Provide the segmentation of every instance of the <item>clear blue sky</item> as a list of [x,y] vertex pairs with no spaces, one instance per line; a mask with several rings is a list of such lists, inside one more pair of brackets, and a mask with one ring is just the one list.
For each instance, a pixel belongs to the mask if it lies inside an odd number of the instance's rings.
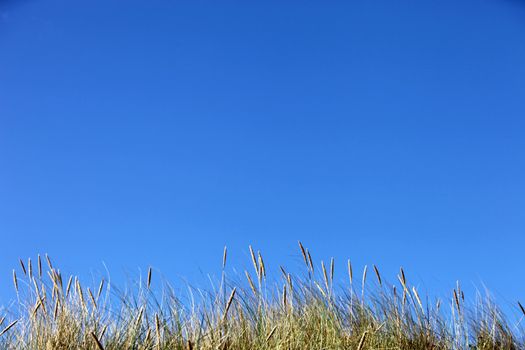
[[235,267],[249,266],[247,244],[262,250],[270,265],[300,266],[297,239],[312,249],[316,260],[334,257],[340,262],[337,278],[343,279],[342,262],[351,257],[357,267],[376,262],[392,282],[400,264],[426,288],[446,293],[459,278],[466,286],[483,282],[505,300],[525,299],[525,284],[522,279],[525,236],[525,2],[490,0],[398,1],[128,1],[25,1],[0,2],[0,233],[3,248],[0,257],[0,302],[10,298],[10,275],[19,258],[48,252],[64,270],[88,276],[105,262],[115,276],[152,265],[170,278],[198,279],[201,272],[219,271],[223,245],[228,245]]

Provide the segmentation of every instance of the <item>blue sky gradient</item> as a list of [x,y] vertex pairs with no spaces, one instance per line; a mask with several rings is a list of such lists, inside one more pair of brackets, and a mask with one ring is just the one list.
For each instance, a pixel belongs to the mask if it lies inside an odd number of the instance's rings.
[[[308,1],[84,1],[28,0],[0,5],[0,233],[4,248],[0,257],[0,278],[7,282],[18,259],[48,252],[65,271],[88,277],[105,262],[117,281],[125,269],[133,273],[150,265],[171,279],[184,276],[198,284],[203,273],[219,271],[223,245],[229,246],[231,261],[239,270],[249,265],[247,244],[262,250],[270,266],[300,267],[299,239],[312,249],[316,260],[334,257],[340,262],[339,277],[343,281],[342,264],[350,257],[356,266],[376,263],[392,282],[400,265],[431,294],[448,293],[459,278],[468,289],[485,283],[504,303],[525,300],[525,284],[522,280],[525,239],[525,3],[518,1]],[[11,286],[1,283],[0,303],[12,297]]]

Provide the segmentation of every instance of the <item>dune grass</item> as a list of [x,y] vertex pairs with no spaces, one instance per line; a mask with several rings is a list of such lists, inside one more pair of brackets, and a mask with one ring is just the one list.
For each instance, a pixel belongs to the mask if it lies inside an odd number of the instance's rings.
[[[430,302],[424,301],[401,269],[395,285],[386,284],[375,265],[355,275],[350,260],[346,265],[349,283],[345,286],[334,286],[334,261],[315,265],[308,250],[299,243],[299,249],[305,264],[305,272],[300,276],[294,276],[281,267],[281,275],[269,281],[262,255],[249,247],[254,271],[244,271],[243,280],[232,280],[223,272],[218,285],[210,291],[189,288],[190,299],[183,301],[169,284],[156,281],[151,270],[135,287],[121,292],[103,279],[96,286],[84,287],[77,277],[64,277],[48,257],[20,263],[20,268],[12,273],[18,300],[0,315],[0,349],[107,349],[185,349],[244,349],[438,349],[525,349],[522,329],[519,323],[511,325],[490,299],[479,299],[468,304],[459,284],[452,292],[450,300]],[[525,316],[524,308],[518,302],[515,310]],[[227,260],[226,248],[223,259],[223,271]]]

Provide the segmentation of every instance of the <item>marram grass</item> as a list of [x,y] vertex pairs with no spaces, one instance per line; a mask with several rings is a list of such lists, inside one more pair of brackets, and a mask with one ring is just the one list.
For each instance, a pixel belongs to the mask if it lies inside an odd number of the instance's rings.
[[[428,349],[525,349],[523,331],[519,323],[525,314],[522,304],[517,303],[516,311],[522,314],[517,324],[510,324],[490,299],[477,299],[473,305],[466,302],[459,283],[447,301],[426,302],[409,282],[402,268],[394,285],[387,285],[376,266],[355,275],[351,263],[347,262],[348,286],[334,287],[334,260],[315,266],[309,251],[299,243],[300,252],[306,266],[303,277],[293,276],[282,267],[280,279],[267,280],[266,269],[262,255],[249,247],[254,271],[244,271],[246,281],[234,282],[223,273],[219,285],[211,292],[190,289],[190,302],[183,302],[167,283],[156,291],[155,277],[150,268],[145,280],[131,291],[119,292],[103,279],[93,287],[86,287],[75,277],[64,277],[47,256],[45,262],[39,257],[34,261],[20,262],[20,268],[13,272],[13,283],[19,300],[0,314],[0,349],[43,349],[47,350],[78,349],[150,349],[154,350],[169,349],[189,350],[194,349],[226,350],[231,349],[358,349],[405,349],[409,350]],[[227,252],[225,248],[223,259],[223,271],[226,264]]]

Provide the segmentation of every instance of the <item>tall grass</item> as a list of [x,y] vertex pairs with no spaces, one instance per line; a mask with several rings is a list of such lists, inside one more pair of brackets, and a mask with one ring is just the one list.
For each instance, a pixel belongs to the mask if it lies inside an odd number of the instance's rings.
[[[449,300],[426,302],[400,269],[395,285],[388,285],[375,265],[356,276],[351,263],[347,261],[348,283],[345,287],[334,284],[335,261],[315,265],[309,251],[299,242],[299,249],[305,265],[305,273],[299,276],[290,274],[282,266],[280,277],[269,282],[263,256],[249,247],[253,271],[244,271],[245,281],[230,279],[225,272],[228,251],[224,249],[222,278],[213,292],[190,288],[190,302],[183,301],[169,284],[164,283],[157,291],[154,273],[149,269],[146,279],[133,288],[121,292],[103,279],[95,285],[86,288],[76,276],[64,277],[47,256],[44,263],[39,255],[36,261],[20,262],[20,268],[12,273],[18,300],[0,316],[0,349],[153,349],[221,349],[414,349],[525,349],[522,329],[519,324],[510,324],[490,299],[479,299],[472,305],[467,302],[459,284],[452,292]],[[515,310],[525,315],[525,309],[518,303]]]

